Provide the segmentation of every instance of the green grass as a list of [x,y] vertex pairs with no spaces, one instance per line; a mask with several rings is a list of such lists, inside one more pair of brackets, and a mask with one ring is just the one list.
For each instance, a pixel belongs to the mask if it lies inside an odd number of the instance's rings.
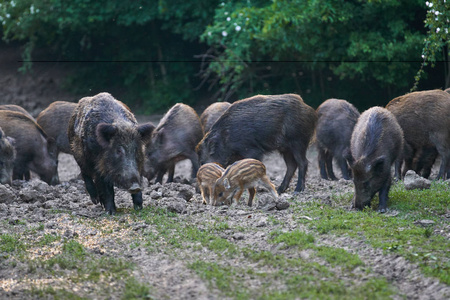
[[[311,231],[316,231],[320,234],[345,235],[358,239],[363,235],[369,244],[377,248],[381,248],[389,252],[393,252],[404,257],[410,261],[419,264],[424,274],[438,278],[444,283],[450,284],[450,265],[448,255],[448,249],[450,249],[450,242],[443,236],[434,233],[433,227],[425,228],[414,222],[424,219],[434,220],[436,227],[446,222],[442,216],[450,206],[450,190],[447,183],[439,182],[433,182],[431,189],[420,191],[405,191],[403,184],[394,185],[389,195],[390,199],[388,205],[389,210],[398,213],[395,215],[381,214],[370,208],[360,211],[347,210],[341,207],[334,207],[325,206],[317,201],[302,204],[302,213],[314,218],[314,223],[304,219],[298,219],[298,222],[307,225]],[[337,196],[332,200],[338,203],[350,203],[352,194]]]

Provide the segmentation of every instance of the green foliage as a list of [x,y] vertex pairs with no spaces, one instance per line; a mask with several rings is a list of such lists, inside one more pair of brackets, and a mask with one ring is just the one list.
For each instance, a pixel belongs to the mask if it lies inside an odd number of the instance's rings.
[[[423,62],[415,78],[415,82],[412,91],[417,90],[420,79],[422,78],[425,72],[424,67],[431,63],[432,68],[441,56],[443,61],[449,61],[450,53],[450,40],[449,36],[450,26],[450,14],[449,3],[446,3],[446,0],[430,0],[425,3],[428,9],[424,23],[426,28],[428,29],[425,39],[423,43],[422,58]],[[450,86],[450,64],[447,70],[446,86]]]
[[4,252],[9,253],[20,250],[24,250],[25,249],[25,245],[20,241],[18,236],[9,234],[1,234],[0,237],[0,252]]
[[[250,2],[230,1],[221,5],[216,11],[213,23],[208,26],[202,37],[215,51],[216,56],[209,68],[211,72],[217,74],[223,84],[225,97],[239,90],[255,90],[258,84],[268,87],[272,90],[277,89],[266,79],[270,77],[272,82],[291,81],[291,86],[301,90],[307,89],[301,85],[306,82],[311,86],[312,80],[302,76],[307,70],[318,72],[321,81],[324,76],[329,81],[337,77],[341,79],[356,79],[376,83],[382,87],[394,85],[405,88],[411,83],[412,73],[419,65],[407,62],[416,59],[424,35],[420,32],[422,25],[416,24],[416,18],[422,14],[423,9],[421,1],[359,1],[355,2],[341,1],[294,1],[276,0]],[[322,88],[325,84],[321,82]]]
[[358,1],[312,0],[307,1],[297,0],[216,1],[200,0],[190,1],[168,0],[152,1],[146,0],[134,2],[81,0],[71,1],[49,0],[16,0],[1,2],[0,19],[3,29],[3,39],[7,41],[17,40],[24,43],[22,71],[30,70],[34,48],[44,48],[51,52],[51,60],[69,62],[75,73],[67,82],[67,86],[81,95],[91,95],[106,89],[121,100],[132,105],[141,113],[163,111],[178,102],[194,105],[207,94],[215,100],[232,100],[260,93],[270,94],[296,92],[306,98],[309,104],[317,106],[327,97],[338,97],[352,100],[361,108],[376,105],[383,105],[391,98],[407,91],[420,64],[421,48],[425,37],[422,20],[426,19],[427,34],[423,53],[425,61],[434,61],[447,45],[448,10],[442,0],[433,0],[433,9],[426,10],[424,3],[418,0]]

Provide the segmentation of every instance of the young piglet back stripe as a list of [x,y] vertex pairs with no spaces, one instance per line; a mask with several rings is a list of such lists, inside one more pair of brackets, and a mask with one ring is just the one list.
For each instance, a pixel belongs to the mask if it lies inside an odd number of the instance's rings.
[[278,196],[275,188],[266,174],[266,169],[263,163],[254,159],[244,159],[234,163],[227,168],[221,178],[219,178],[214,186],[214,200],[213,205],[217,205],[226,204],[230,205],[234,199],[238,202],[245,189],[248,189],[249,195],[248,205],[251,207],[256,191],[255,187],[261,185],[270,191],[274,197]]

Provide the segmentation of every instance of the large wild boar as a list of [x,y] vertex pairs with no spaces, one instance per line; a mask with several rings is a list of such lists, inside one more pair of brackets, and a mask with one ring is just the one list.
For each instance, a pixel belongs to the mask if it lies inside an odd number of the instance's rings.
[[206,133],[210,130],[212,126],[229,107],[231,104],[228,102],[215,102],[207,107],[203,112],[200,117],[200,120],[203,127],[204,132]]
[[379,192],[379,212],[385,212],[387,207],[388,195],[391,183],[391,167],[395,161],[401,159],[403,151],[403,132],[394,115],[384,108],[380,107],[372,107],[361,114],[355,126],[351,139],[352,168],[355,190],[353,206],[360,210],[369,205],[374,195]]
[[[405,167],[402,173],[405,174],[407,170],[412,169],[418,173],[425,166],[429,166],[436,156],[437,152],[441,157],[441,164],[437,178],[444,178],[450,166],[450,94],[440,90],[430,90],[410,93],[396,98],[390,101],[386,107],[390,111],[395,115],[404,133],[405,143],[404,153]],[[400,169],[401,161],[396,165],[396,169]],[[426,173],[430,173],[427,167]]]
[[147,145],[146,150],[145,175],[150,182],[156,175],[156,182],[161,183],[165,173],[169,171],[167,182],[172,182],[174,177],[175,165],[178,161],[189,159],[192,164],[192,171],[191,178],[195,178],[199,167],[198,158],[195,148],[198,143],[203,137],[203,130],[198,116],[194,109],[187,105],[179,103],[173,106],[164,116],[160,121],[157,127],[153,132],[151,140]]
[[301,97],[295,94],[285,94],[283,95],[260,95],[234,102],[216,122],[202,140],[197,147],[201,163],[214,162],[227,166],[238,160],[246,158],[253,158],[261,161],[264,154],[274,151],[278,151],[283,155],[287,168],[285,176],[278,190],[279,195],[286,190],[293,175],[298,167],[298,181],[294,192],[301,192],[305,186],[305,178],[308,162],[306,158],[306,152],[314,132],[317,121],[317,115],[314,109],[304,103]]
[[30,171],[35,172],[41,179],[49,184],[58,184],[59,180],[57,172],[56,143],[52,138],[49,138],[36,122],[22,113],[13,111],[6,110],[0,112],[0,126],[6,135],[15,139],[16,158],[14,164],[13,179],[21,179],[30,180]]
[[92,201],[96,204],[100,202],[109,214],[115,213],[116,209],[114,198],[114,185],[127,190],[131,193],[135,209],[142,208],[141,175],[144,163],[144,142],[149,138],[154,127],[150,124],[138,125],[134,116],[127,106],[114,98],[108,93],[101,93],[91,97],[87,97],[80,99],[69,121],[68,136],[72,154],[80,167],[82,177]]
[[316,131],[316,137],[318,152],[318,160],[321,178],[335,180],[337,179],[333,171],[333,158],[335,158],[341,170],[342,176],[346,180],[350,179],[351,175],[346,158],[350,152],[350,139],[355,125],[360,114],[358,110],[351,104],[345,100],[337,99],[328,99],[317,108],[318,120]]
[[6,136],[0,127],[0,184],[7,184],[11,185],[12,181],[12,177],[15,157],[16,153],[15,149],[13,145],[15,141],[11,138]]
[[57,148],[57,152],[71,153],[70,151],[70,147],[67,133],[69,121],[74,110],[77,105],[78,104],[70,102],[62,101],[55,101],[49,105],[46,109],[39,113],[36,122],[41,126],[48,136],[52,137],[56,142]]

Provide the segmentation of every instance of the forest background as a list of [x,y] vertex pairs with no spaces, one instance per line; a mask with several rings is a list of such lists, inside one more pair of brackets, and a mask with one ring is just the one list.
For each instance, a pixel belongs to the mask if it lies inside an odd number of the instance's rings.
[[132,1],[106,0],[14,0],[0,2],[1,36],[4,42],[20,45],[22,53],[20,72],[33,72],[33,64],[59,62],[71,69],[71,75],[64,80],[65,88],[77,94],[88,96],[103,91],[108,91],[141,113],[162,112],[179,101],[198,108],[216,101],[233,101],[258,94],[299,93],[309,105],[316,107],[328,98],[346,99],[362,110],[375,105],[384,105],[393,98],[415,89],[422,90],[438,88],[443,89],[450,86],[449,37],[449,3],[445,0],[422,1],[416,0],[353,0],[349,1],[327,0],[271,0],[224,1],[206,0],[136,0]]

